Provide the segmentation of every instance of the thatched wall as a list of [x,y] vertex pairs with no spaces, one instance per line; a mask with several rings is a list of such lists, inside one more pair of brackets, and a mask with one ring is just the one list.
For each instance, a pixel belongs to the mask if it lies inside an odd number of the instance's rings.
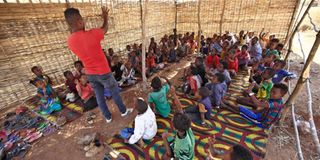
[[[263,27],[267,31],[276,34],[276,37],[285,38],[289,25],[297,0],[201,0],[200,12],[201,22],[201,27],[204,34],[212,36],[215,33],[220,33],[220,22],[222,19],[222,34],[226,31],[237,33],[241,30],[250,31],[248,30],[256,31],[256,33],[260,32]],[[198,9],[196,1],[191,1],[187,0],[186,2],[179,3],[177,8],[178,12],[178,31],[181,33],[188,31],[193,31],[197,34],[198,28],[198,22],[197,15]],[[224,16],[221,16],[222,12]]]
[[[40,65],[49,76],[53,78],[55,84],[60,84],[64,82],[62,73],[66,70],[73,70],[73,62],[78,59],[67,49],[66,40],[69,33],[68,28],[64,20],[63,13],[66,7],[65,0],[51,0],[50,3],[39,3],[45,0],[0,0],[0,102],[0,109],[14,102],[22,101],[35,93],[35,88],[27,82],[33,77],[30,68],[35,65]],[[285,37],[289,24],[290,19],[293,13],[297,0],[201,0],[201,24],[204,35],[211,35],[214,33],[219,33],[221,24],[223,33],[226,29],[232,32],[237,32],[241,29],[259,31],[264,27],[268,31],[274,33],[281,37]],[[102,44],[105,49],[112,47],[120,55],[127,44],[137,43],[141,43],[141,22],[140,5],[139,1],[131,0],[106,0],[101,2],[106,3],[111,8],[110,15],[110,29],[105,39]],[[176,7],[173,0],[149,0],[147,21],[146,19],[147,37],[154,37],[159,40],[160,36],[171,33],[175,25]],[[197,32],[198,28],[197,23],[197,2],[193,0],[178,0],[177,11],[177,27],[179,32],[193,31]],[[85,18],[87,28],[100,27],[102,23],[100,15],[100,5],[101,1],[82,0],[75,4],[75,0],[70,0],[71,6],[75,7],[80,9],[82,14]]]
[[[22,101],[35,93],[35,87],[28,83],[33,76],[29,68],[35,65],[40,65],[46,74],[53,78],[55,84],[59,84],[64,83],[63,71],[68,70],[73,70],[73,62],[78,59],[67,49],[66,42],[67,37],[70,33],[63,17],[63,12],[66,7],[66,3],[34,3],[32,4],[28,3],[0,3],[0,77],[0,109],[14,102]],[[124,50],[127,44],[137,43],[141,43],[141,22],[140,5],[139,1],[135,2],[119,1],[107,1],[110,8],[110,22],[109,31],[102,44],[105,49],[112,47],[121,55],[120,51]],[[153,36],[157,38],[165,34],[171,33],[174,26],[175,8],[174,2],[170,0],[169,2],[164,1],[160,2],[150,1],[148,5],[149,9],[146,26],[148,31],[147,36],[151,37]],[[90,3],[72,3],[71,6],[79,8],[86,21],[86,28],[100,27],[102,24],[102,19],[99,15],[101,11],[99,2],[94,2]]]

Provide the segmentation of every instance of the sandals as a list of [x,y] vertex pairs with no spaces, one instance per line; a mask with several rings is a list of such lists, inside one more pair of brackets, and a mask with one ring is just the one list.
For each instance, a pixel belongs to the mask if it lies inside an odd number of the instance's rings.
[[87,123],[91,125],[92,124],[94,123],[94,119],[96,118],[96,114],[92,112],[91,112],[87,115],[86,119]]

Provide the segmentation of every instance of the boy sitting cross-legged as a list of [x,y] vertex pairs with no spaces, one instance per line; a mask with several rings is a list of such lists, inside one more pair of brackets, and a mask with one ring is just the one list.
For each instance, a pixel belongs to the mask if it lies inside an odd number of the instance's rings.
[[[256,98],[263,100],[261,99],[269,99],[271,91],[273,85],[272,80],[271,80],[274,75],[274,70],[270,68],[267,68],[262,74],[261,76],[262,82],[259,84],[254,81],[254,83],[253,81],[245,92],[244,90],[244,95],[247,96],[249,95],[249,93],[253,92],[257,93]],[[253,102],[250,97],[246,97],[244,98],[239,98],[238,97],[237,102],[244,105],[252,106],[250,107],[255,107]]]
[[163,158],[163,159],[167,159],[174,158],[180,160],[193,160],[195,156],[194,150],[195,144],[195,138],[191,128],[191,121],[188,117],[188,116],[182,113],[176,113],[173,118],[173,126],[177,133],[174,139],[169,139],[173,137],[170,137],[168,132],[163,133],[162,136],[163,139],[166,152]]
[[200,89],[199,87],[199,92],[196,93],[195,98],[197,98],[199,100],[196,106],[191,106],[184,108],[184,112],[194,121],[201,121],[201,124],[204,125],[205,123],[205,119],[209,119],[211,118],[212,106],[210,99],[210,91],[209,89],[205,87],[201,87]]
[[157,127],[156,118],[154,113],[152,110],[144,100],[144,99],[140,97],[140,98],[137,99],[135,103],[135,110],[137,110],[138,114],[135,118],[134,125],[133,134],[127,137],[128,138],[124,141],[130,144],[134,144],[138,142],[139,146],[141,147],[145,146],[144,145],[143,139],[149,140],[153,138],[156,135],[157,131]]
[[270,97],[270,98],[266,100],[261,100],[257,99],[253,92],[249,94],[251,99],[251,100],[256,108],[256,109],[251,110],[241,106],[240,107],[236,106],[229,107],[225,105],[222,105],[226,108],[237,113],[239,113],[246,118],[258,125],[259,127],[268,129],[269,127],[280,119],[282,110],[284,107],[282,97],[287,93],[288,89],[287,85],[281,83],[273,85],[271,92]]
[[210,98],[212,105],[216,108],[220,108],[220,106],[223,96],[226,94],[227,90],[227,84],[225,82],[225,76],[221,73],[217,73],[211,77],[211,83],[207,84],[206,86],[210,91]]

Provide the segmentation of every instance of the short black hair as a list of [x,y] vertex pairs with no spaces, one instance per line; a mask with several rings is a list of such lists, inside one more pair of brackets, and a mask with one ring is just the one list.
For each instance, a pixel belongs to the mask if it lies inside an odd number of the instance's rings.
[[201,57],[196,57],[196,60],[200,61],[202,64],[204,61],[202,57]]
[[158,77],[154,77],[151,82],[151,86],[154,90],[158,90],[161,89],[162,85],[160,77],[156,76]]
[[274,88],[280,89],[283,95],[285,95],[288,91],[288,86],[286,84],[280,83],[276,83],[278,84],[274,84],[273,87]]
[[247,45],[243,45],[242,48],[248,49],[248,46]]
[[148,104],[145,102],[143,98],[139,98],[137,99],[136,108],[138,112],[138,115],[142,114],[146,112],[148,108]]
[[210,90],[208,88],[204,87],[200,87],[198,91],[199,91],[199,95],[203,98],[205,98],[209,96],[210,94]]
[[74,21],[74,17],[77,16],[81,16],[80,13],[80,11],[78,9],[74,8],[68,8],[64,11],[64,15],[66,20],[69,25]]
[[244,146],[239,145],[235,145],[232,147],[231,160],[253,160],[253,156],[251,155],[250,151],[243,147]]
[[273,62],[278,63],[279,63],[283,66],[282,67],[286,66],[286,62],[287,61],[278,59]]
[[74,64],[75,67],[77,63],[78,64],[82,64],[81,65],[83,68],[83,64],[82,61],[75,61]]
[[38,66],[33,66],[31,69],[32,72],[34,72],[34,70],[38,68]]
[[265,69],[264,72],[265,73],[269,74],[268,75],[267,79],[268,79],[272,78],[275,74],[275,70],[271,68],[269,68],[269,67]]
[[228,67],[228,66],[227,62],[223,61],[220,61],[220,62],[223,66],[224,69],[227,69]]
[[279,43],[281,41],[279,40],[280,39],[275,38],[271,39],[271,42],[274,43]]
[[276,46],[282,48],[284,47],[284,44],[282,43],[280,43]]
[[198,71],[196,67],[191,66],[190,70],[191,68],[191,74],[194,75],[198,75]]
[[67,76],[67,74],[72,74],[72,72],[68,70],[63,73],[63,74],[66,78]]
[[191,121],[187,115],[182,113],[176,113],[173,118],[173,122],[174,128],[178,130],[179,131],[185,132],[186,131],[190,128],[191,124]]
[[225,77],[224,74],[220,73],[216,73],[215,75],[220,83],[224,82],[225,81]]

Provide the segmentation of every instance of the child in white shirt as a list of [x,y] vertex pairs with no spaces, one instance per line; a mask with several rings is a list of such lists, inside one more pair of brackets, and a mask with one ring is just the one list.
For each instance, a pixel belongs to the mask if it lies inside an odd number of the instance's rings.
[[139,114],[135,117],[133,134],[127,139],[125,141],[130,144],[134,144],[138,142],[139,146],[141,147],[145,146],[144,145],[143,139],[148,140],[152,139],[156,134],[157,132],[157,127],[156,118],[154,113],[150,107],[148,105],[143,99],[144,98],[138,98],[136,101],[135,108]]

